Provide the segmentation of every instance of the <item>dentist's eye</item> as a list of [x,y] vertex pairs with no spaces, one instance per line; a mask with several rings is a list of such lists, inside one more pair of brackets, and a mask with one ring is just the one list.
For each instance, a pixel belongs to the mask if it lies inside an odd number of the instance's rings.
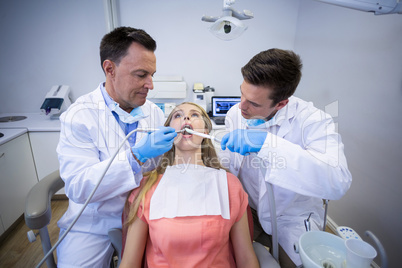
[[143,71],[139,71],[135,72],[132,74],[141,79],[142,79],[147,77],[148,75],[148,73]]

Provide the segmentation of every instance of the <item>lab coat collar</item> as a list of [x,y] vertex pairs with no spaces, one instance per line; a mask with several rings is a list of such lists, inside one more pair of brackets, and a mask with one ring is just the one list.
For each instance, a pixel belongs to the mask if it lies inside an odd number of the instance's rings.
[[[99,124],[105,124],[105,133],[99,133],[99,135],[108,135],[108,132],[112,131],[119,136],[119,140],[111,139],[110,140],[109,148],[116,148],[125,137],[125,133],[124,132],[116,120],[114,116],[106,104],[102,93],[101,91],[101,87],[103,83],[101,83],[92,95],[92,102],[97,105],[99,120]],[[129,142],[127,141],[125,146],[129,146]],[[107,136],[103,139],[109,139]]]
[[[93,99],[93,103],[97,103],[99,115],[99,124],[105,124],[106,129],[105,133],[99,135],[108,135],[107,133],[112,131],[119,136],[119,140],[110,139],[110,143],[116,143],[108,145],[111,148],[116,148],[126,136],[123,130],[117,121],[109,108],[106,103],[103,95],[101,87],[104,86],[102,82],[95,91],[93,95],[92,94]],[[125,149],[129,148],[129,143],[127,140],[125,144]],[[107,136],[103,138],[108,139]]]
[[277,120],[278,124],[280,127],[277,134],[278,136],[283,137],[291,130],[291,123],[296,114],[297,106],[297,102],[296,97],[292,96],[291,96],[288,103],[285,107],[278,111],[277,116]]
[[93,95],[92,94],[93,102],[98,104],[98,108],[100,111],[104,111],[106,108],[106,104],[101,91],[101,87],[103,83],[101,83],[95,91]]

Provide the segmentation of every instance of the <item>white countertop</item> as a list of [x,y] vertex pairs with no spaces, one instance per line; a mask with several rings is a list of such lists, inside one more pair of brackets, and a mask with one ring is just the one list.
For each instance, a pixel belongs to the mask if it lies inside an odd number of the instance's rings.
[[12,122],[0,122],[0,129],[16,129],[23,128],[30,132],[43,132],[60,131],[60,121],[57,119],[50,119],[50,117],[40,113],[0,113],[0,117],[9,116],[26,116],[27,118],[23,120]]
[[4,136],[2,137],[0,137],[0,145],[1,145],[7,142],[12,140],[13,139],[18,137],[23,134],[27,132],[27,129],[22,128],[20,129],[1,129],[0,127],[0,133],[4,134]]

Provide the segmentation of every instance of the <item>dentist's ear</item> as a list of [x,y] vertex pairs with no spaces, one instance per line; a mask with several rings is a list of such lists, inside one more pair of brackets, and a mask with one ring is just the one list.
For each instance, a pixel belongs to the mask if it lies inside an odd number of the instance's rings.
[[113,62],[109,60],[105,60],[103,63],[103,68],[106,75],[107,76],[111,76],[113,78],[115,74],[115,66],[114,62]]
[[289,99],[285,99],[287,100],[283,100],[276,104],[276,107],[277,111],[278,111],[287,105],[289,101]]

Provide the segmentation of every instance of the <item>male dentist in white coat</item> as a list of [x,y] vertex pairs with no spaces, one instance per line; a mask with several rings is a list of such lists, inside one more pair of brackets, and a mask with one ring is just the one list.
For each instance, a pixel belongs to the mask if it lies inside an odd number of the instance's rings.
[[[230,109],[224,121],[228,132],[221,141],[222,151],[221,155],[222,163],[236,176],[240,179],[249,196],[249,203],[253,211],[255,233],[253,238],[270,247],[271,217],[276,217],[278,226],[279,256],[281,267],[294,267],[302,264],[300,258],[294,251],[293,245],[306,230],[304,222],[313,211],[310,220],[312,230],[321,230],[323,223],[323,199],[340,199],[350,187],[352,179],[346,161],[340,136],[335,130],[334,122],[329,115],[316,108],[310,103],[293,96],[301,77],[302,64],[299,56],[293,52],[279,49],[269,49],[254,56],[241,70],[244,80],[240,87],[241,93],[241,102]],[[276,206],[276,215],[270,215],[267,183],[272,184]]]
[[131,190],[139,186],[144,171],[152,169],[155,163],[155,158],[170,149],[177,134],[169,127],[163,127],[164,119],[163,112],[153,103],[146,99],[148,91],[153,89],[152,77],[156,70],[156,59],[155,55],[156,43],[145,31],[128,27],[119,27],[104,36],[100,45],[101,65],[106,77],[106,82],[99,85],[97,89],[77,99],[61,117],[61,130],[60,139],[57,149],[60,165],[60,174],[65,183],[65,191],[69,201],[69,207],[58,223],[62,235],[80,210],[100,178],[108,162],[128,133],[137,128],[158,128],[159,130],[152,133],[134,133],[126,143],[110,166],[95,194],[79,219],[60,245],[57,252],[58,267],[109,267],[113,250],[107,235],[109,228],[121,228],[121,216],[126,197]]

